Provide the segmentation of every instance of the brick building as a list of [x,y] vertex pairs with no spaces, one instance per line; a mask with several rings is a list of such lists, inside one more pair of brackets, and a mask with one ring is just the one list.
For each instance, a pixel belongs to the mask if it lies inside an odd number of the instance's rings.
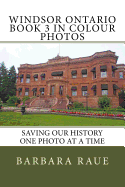
[[110,51],[105,51],[103,52],[98,52],[91,56],[87,57],[83,57],[72,59],[68,57],[64,57],[58,56],[52,59],[48,60],[48,62],[34,65],[28,64],[23,64],[18,68],[19,72],[17,82],[17,93],[16,93],[18,97],[29,96],[29,97],[38,96],[37,100],[48,98],[51,99],[56,97],[56,104],[60,99],[65,100],[67,95],[71,96],[72,101],[77,101],[82,102],[86,107],[86,94],[88,98],[88,106],[93,107],[98,107],[98,98],[102,96],[102,95],[106,95],[111,98],[111,104],[113,108],[119,106],[119,98],[118,93],[121,88],[125,87],[125,64],[117,64],[118,55],[117,57],[114,52]]

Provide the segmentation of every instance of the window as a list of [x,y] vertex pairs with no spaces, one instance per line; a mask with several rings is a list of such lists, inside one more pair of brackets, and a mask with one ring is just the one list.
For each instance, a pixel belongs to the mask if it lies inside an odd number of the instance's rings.
[[63,95],[63,86],[60,86],[59,89],[59,94],[62,95]]
[[45,77],[41,77],[41,80],[45,80]]
[[122,79],[123,79],[123,72],[119,72],[119,78]]
[[115,77],[115,70],[117,70],[117,67],[113,66],[112,67],[112,77]]
[[28,96],[29,94],[29,92],[25,91],[25,96]]
[[87,77],[87,74],[82,74],[82,77]]
[[97,78],[96,77],[96,72],[93,72],[93,79]]
[[22,91],[19,91],[19,96],[23,95],[22,94]]
[[51,76],[63,76],[63,71],[58,71],[60,72],[53,72],[52,71]]
[[77,86],[76,88],[75,86],[71,88],[72,96],[77,96]]
[[82,91],[82,96],[86,96],[87,92],[88,91]]
[[78,71],[74,70],[70,73],[72,74],[72,78],[77,78],[77,72]]
[[101,85],[102,95],[108,95],[108,85],[107,84],[103,84]]
[[101,78],[103,78],[107,77],[107,66],[105,64],[104,66],[100,66]]
[[101,73],[101,78],[103,78],[107,77],[107,71],[106,70],[102,70]]
[[87,77],[87,69],[84,69],[80,72],[82,73],[82,77]]
[[108,90],[102,90],[102,95],[108,95]]
[[87,92],[87,86],[82,86],[82,96],[86,96]]
[[39,92],[40,90],[40,94],[41,96],[44,95],[44,88],[40,88]]
[[90,71],[93,72],[93,79],[97,78],[96,77],[96,67],[95,67]]
[[113,89],[113,94],[116,95],[116,89]]
[[36,96],[37,94],[37,88],[33,88],[32,90],[33,92],[33,96]]
[[29,89],[27,87],[25,90],[25,96],[28,96],[29,94]]
[[41,96],[44,95],[44,92],[41,92]]
[[26,83],[30,83],[30,78],[26,78]]
[[45,74],[41,74],[41,80],[45,80]]
[[72,75],[72,78],[77,78],[77,75]]
[[20,79],[20,83],[23,83],[23,74],[19,75]]
[[32,77],[34,77],[34,81],[38,81],[38,74],[36,74]]
[[18,90],[19,92],[19,96],[23,95],[22,94],[22,88],[18,88],[17,92]]
[[72,90],[72,96],[77,96],[77,91]]
[[20,78],[20,83],[23,83],[23,78]]
[[26,77],[26,83],[30,83],[30,74],[27,74]]
[[97,92],[96,94],[96,90],[93,90],[94,96],[96,96]]
[[116,85],[114,83],[113,86],[113,94],[116,95],[116,90],[120,88]]

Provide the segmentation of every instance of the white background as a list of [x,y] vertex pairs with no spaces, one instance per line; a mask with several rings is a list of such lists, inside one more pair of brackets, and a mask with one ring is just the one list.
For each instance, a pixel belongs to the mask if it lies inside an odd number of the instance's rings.
[[39,33],[20,33],[16,32],[12,33],[9,32],[9,26],[10,22],[8,16],[61,16],[62,20],[67,16],[115,16],[116,18],[115,28],[116,32],[106,33],[99,32],[95,33],[85,33],[85,40],[83,41],[125,41],[125,23],[124,18],[125,20],[124,5],[124,1],[120,0],[116,2],[116,1],[111,0],[110,2],[109,0],[101,1],[97,0],[93,1],[82,1],[84,0],[70,1],[65,0],[61,1],[54,0],[52,1],[45,1],[37,0],[33,1],[25,0],[19,1],[13,0],[9,1],[5,0],[2,2],[0,14],[0,41],[40,41],[40,38]]
[[[79,128],[57,128],[35,128],[37,127],[31,128],[24,128],[20,127],[22,128],[0,128],[0,146],[125,146],[125,132],[124,128]],[[89,135],[84,136],[84,134],[81,136],[76,136],[78,135],[72,136],[71,135],[71,131],[89,130],[91,134],[91,130],[103,130],[101,136],[87,136]],[[64,138],[65,140],[65,142],[60,144],[58,140],[56,145],[55,140],[53,144],[52,145],[53,140],[48,141],[48,143],[42,143],[38,144],[38,138],[49,138],[47,139],[56,138]],[[26,131],[30,131],[31,130],[48,130],[50,131],[50,135],[49,136],[45,135],[36,136],[36,134],[31,136],[28,135],[30,134]],[[87,144],[86,138],[96,138],[96,139],[100,138],[104,138],[104,144]],[[30,138],[36,138],[36,142],[35,144],[27,142],[29,143],[23,143],[25,138],[26,139],[32,140]],[[62,132],[62,130],[67,130],[69,136],[63,136],[65,135],[59,136],[59,134],[55,134],[59,132],[58,131]],[[72,142],[71,144],[67,144],[69,138],[77,138],[77,139],[74,145]],[[79,142],[82,137],[84,144],[79,143]],[[25,136],[23,136],[22,130],[25,130]],[[20,139],[24,138],[23,139],[23,140]],[[53,134],[52,132],[53,130]],[[26,135],[27,133],[27,137]],[[22,145],[21,143],[22,141]]]

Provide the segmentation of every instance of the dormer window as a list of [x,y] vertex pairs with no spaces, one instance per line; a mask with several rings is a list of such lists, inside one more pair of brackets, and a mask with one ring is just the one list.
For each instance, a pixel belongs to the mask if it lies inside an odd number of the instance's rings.
[[38,74],[36,74],[32,77],[34,77],[34,81],[38,81]]
[[101,78],[106,78],[107,76],[107,66],[105,64],[104,66],[100,66]]
[[70,73],[72,74],[72,78],[77,78],[77,72],[78,71],[74,70]]
[[87,77],[87,69],[84,69],[80,72],[82,73],[82,77]]

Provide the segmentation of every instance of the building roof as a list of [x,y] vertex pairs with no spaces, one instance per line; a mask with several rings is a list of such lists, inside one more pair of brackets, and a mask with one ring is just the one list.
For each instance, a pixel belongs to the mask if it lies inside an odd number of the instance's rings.
[[116,59],[116,63],[117,62],[118,56],[115,55],[115,52],[113,52],[109,50],[108,51],[98,52],[91,56],[85,57],[73,58],[72,60],[71,58],[67,56],[65,57],[57,55],[57,56],[53,58],[48,60],[46,63],[34,64],[21,64],[19,68],[37,68],[50,65],[55,64],[69,63],[80,62],[89,62],[95,59],[97,59],[107,57],[112,57]]

